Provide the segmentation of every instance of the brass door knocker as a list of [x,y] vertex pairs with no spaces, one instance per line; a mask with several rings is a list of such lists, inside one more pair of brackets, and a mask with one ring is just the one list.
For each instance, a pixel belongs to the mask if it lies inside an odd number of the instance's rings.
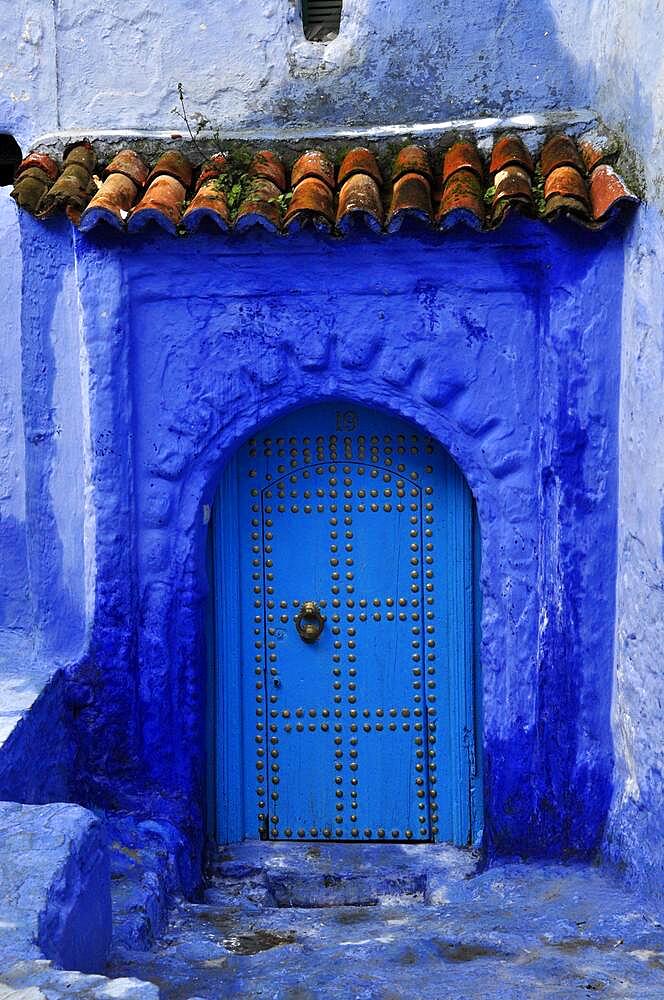
[[312,601],[306,601],[302,605],[295,618],[295,625],[300,638],[307,643],[312,643],[318,640],[323,630],[326,619],[317,604]]

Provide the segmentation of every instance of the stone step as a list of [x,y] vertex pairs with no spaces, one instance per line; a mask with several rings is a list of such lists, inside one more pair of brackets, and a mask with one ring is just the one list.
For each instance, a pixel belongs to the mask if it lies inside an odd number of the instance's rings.
[[211,862],[212,882],[205,895],[206,902],[219,906],[231,905],[239,897],[263,902],[265,906],[309,908],[347,906],[372,906],[384,901],[422,902],[437,891],[438,886],[446,883],[452,873],[464,877],[476,870],[477,855],[444,845],[288,843],[249,842],[226,848]]
[[230,907],[237,906],[240,899],[266,906],[274,905],[270,892],[265,884],[258,884],[248,883],[243,886],[229,888],[221,881],[210,886],[203,891],[203,899],[206,904],[217,907]]
[[378,904],[381,900],[407,897],[413,901],[424,901],[427,887],[427,876],[425,872],[413,872],[400,875],[378,870],[372,874],[359,874],[355,872],[343,872],[335,875],[319,873],[302,874],[294,871],[267,870],[267,882],[270,894],[276,907],[301,907],[370,906]]

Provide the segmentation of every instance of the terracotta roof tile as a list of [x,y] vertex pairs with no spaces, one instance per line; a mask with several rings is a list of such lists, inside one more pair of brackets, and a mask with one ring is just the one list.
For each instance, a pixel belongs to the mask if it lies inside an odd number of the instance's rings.
[[149,223],[155,223],[168,232],[175,235],[177,231],[177,226],[180,220],[186,195],[186,187],[177,179],[169,174],[159,174],[150,184],[146,193],[129,217],[127,227],[130,233],[134,233],[144,229]]
[[586,173],[583,161],[576,145],[571,138],[563,134],[556,134],[545,143],[540,155],[540,167],[543,177],[547,178],[552,171],[560,167],[572,167],[582,173]]
[[533,172],[534,166],[531,154],[526,147],[520,137],[513,135],[509,135],[501,138],[496,142],[493,148],[489,169],[492,174],[496,174],[511,165],[516,165],[521,167],[529,173]]
[[73,144],[66,148],[62,173],[40,200],[37,211],[40,216],[48,216],[60,209],[71,209],[77,213],[81,212],[97,189],[93,177],[96,162],[96,157],[91,144],[85,139],[83,142]]
[[181,153],[175,150],[169,150],[158,159],[147,179],[148,186],[155,179],[160,176],[166,175],[177,179],[186,188],[190,187],[193,176],[193,168],[191,163],[188,158]]
[[294,189],[306,178],[316,178],[327,185],[329,189],[334,190],[335,183],[334,166],[330,159],[322,152],[318,150],[312,150],[306,152],[297,159],[293,165],[291,176],[291,184]]
[[223,232],[229,231],[230,219],[226,195],[218,182],[218,178],[226,168],[226,157],[222,154],[217,154],[202,165],[196,185],[195,193],[180,222],[187,233],[194,233],[206,223],[211,223],[213,227],[217,227]]
[[515,211],[528,215],[535,215],[536,213],[530,174],[521,166],[512,163],[498,171],[494,178],[494,186],[495,190],[492,202],[492,225],[499,225],[509,213]]
[[182,217],[182,225],[186,232],[192,233],[198,230],[206,222],[210,222],[222,231],[228,231],[230,223],[226,194],[217,185],[216,178],[213,177],[201,185]]
[[218,178],[226,170],[227,164],[226,154],[221,153],[217,153],[204,162],[200,168],[199,175],[196,184],[196,190],[199,190],[208,180]]
[[433,179],[433,175],[427,151],[423,148],[415,145],[410,145],[401,149],[397,154],[394,160],[392,172],[392,179],[395,183],[400,177],[410,173],[419,174],[427,178],[431,181]]
[[233,221],[221,180],[228,162],[222,152],[203,163],[192,191],[193,165],[185,154],[172,148],[159,157],[150,173],[135,151],[127,148],[116,155],[102,173],[103,185],[95,176],[95,154],[90,142],[75,143],[65,151],[63,171],[46,153],[32,152],[19,166],[12,195],[19,206],[40,217],[62,210],[85,231],[102,221],[133,233],[154,222],[170,233],[193,233],[205,224],[219,231],[244,230],[257,225],[272,231],[298,231],[307,226],[342,233],[364,226],[375,232],[398,230],[408,217],[446,231],[461,223],[474,229],[495,229],[513,211],[552,222],[564,215],[591,229],[607,225],[628,204],[638,201],[606,160],[617,151],[613,142],[593,133],[577,141],[556,133],[542,146],[535,171],[532,156],[519,136],[509,135],[498,139],[491,153],[488,171],[474,141],[457,141],[445,151],[435,187],[429,152],[421,146],[407,145],[398,152],[392,165],[391,189],[384,190],[381,170],[374,152],[366,147],[356,147],[344,155],[338,174],[335,204],[335,168],[326,152],[310,149],[295,160],[289,185],[287,172],[279,156],[267,149],[256,153],[248,169],[248,191]]
[[584,177],[578,169],[572,166],[558,166],[549,173],[544,183],[544,196],[547,201],[552,196],[557,195],[569,198],[577,198],[589,211],[590,205],[588,193]]
[[482,182],[475,170],[464,167],[456,170],[446,181],[438,210],[436,214],[436,219],[441,229],[448,230],[459,224],[464,224],[477,231],[482,228],[485,216],[484,197],[484,190]]
[[147,167],[141,158],[131,149],[126,149],[117,154],[104,171],[106,179],[80,216],[79,226],[84,231],[88,231],[101,222],[121,230],[125,230],[125,221],[138,196],[140,190],[144,185],[148,175]]
[[133,181],[122,173],[112,173],[107,179],[82,213],[79,224],[82,231],[89,231],[102,221],[118,229],[124,230],[126,218],[136,199],[138,190]]
[[400,229],[404,221],[408,218],[423,222],[430,222],[433,213],[431,187],[429,180],[423,175],[416,173],[408,173],[399,177],[393,187],[390,207],[387,222],[388,232],[395,232]]
[[479,153],[475,144],[467,141],[461,141],[453,144],[444,155],[442,178],[444,185],[457,170],[471,170],[481,180],[484,175],[484,169]]
[[311,225],[315,228],[325,230],[331,230],[335,222],[333,190],[318,176],[306,176],[294,187],[292,199],[284,219],[284,227],[289,231],[297,231]]
[[339,193],[338,207],[336,221],[340,232],[349,232],[358,222],[376,232],[382,231],[384,213],[379,188],[374,177],[366,173],[353,173],[344,182]]
[[[272,231],[279,231],[281,224],[281,212],[279,200],[283,192],[276,184],[266,178],[257,178],[252,181],[248,194],[241,204],[234,227],[241,232],[257,225]],[[314,179],[309,179],[306,183],[314,182]]]
[[616,146],[614,141],[606,136],[593,131],[581,136],[578,142],[578,147],[587,173],[590,174],[595,167],[602,163],[608,162],[609,158],[616,152]]
[[590,178],[589,189],[593,220],[596,224],[601,225],[607,222],[619,206],[626,203],[637,203],[638,199],[626,186],[614,169],[609,164],[599,164],[593,171]]
[[355,174],[364,174],[372,178],[379,187],[383,184],[382,174],[374,153],[365,147],[358,147],[349,151],[344,157],[340,165],[337,183],[341,187],[348,178]]
[[275,154],[268,150],[262,150],[255,155],[249,169],[249,173],[252,177],[269,181],[278,188],[280,192],[286,191],[286,173],[284,165],[280,158]]
[[42,197],[50,188],[59,175],[60,169],[57,163],[47,154],[32,153],[22,161],[17,170],[15,183],[11,195],[19,207],[26,210],[32,214],[37,214]]
[[55,181],[60,173],[60,167],[52,157],[45,153],[32,152],[20,163],[16,171],[16,179],[29,168],[36,168],[42,170],[49,178],[51,182]]
[[146,185],[148,178],[148,168],[140,156],[133,149],[124,149],[117,154],[105,169],[104,173],[106,177],[116,173],[122,174],[132,180],[138,190]]

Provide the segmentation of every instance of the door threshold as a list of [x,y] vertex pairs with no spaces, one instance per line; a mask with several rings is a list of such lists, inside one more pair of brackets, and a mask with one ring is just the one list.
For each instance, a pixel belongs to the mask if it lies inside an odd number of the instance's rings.
[[279,907],[371,906],[386,902],[439,902],[453,883],[468,879],[477,872],[481,861],[479,852],[446,844],[416,843],[393,843],[248,841],[220,848],[209,860],[216,901],[220,901],[219,893],[241,892],[248,887],[253,894],[258,890],[264,892],[264,904]]

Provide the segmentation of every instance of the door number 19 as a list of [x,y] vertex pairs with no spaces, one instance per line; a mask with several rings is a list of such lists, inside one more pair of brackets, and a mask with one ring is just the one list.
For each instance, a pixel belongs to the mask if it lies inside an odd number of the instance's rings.
[[358,415],[354,410],[336,411],[336,430],[348,432],[355,430],[358,425]]

